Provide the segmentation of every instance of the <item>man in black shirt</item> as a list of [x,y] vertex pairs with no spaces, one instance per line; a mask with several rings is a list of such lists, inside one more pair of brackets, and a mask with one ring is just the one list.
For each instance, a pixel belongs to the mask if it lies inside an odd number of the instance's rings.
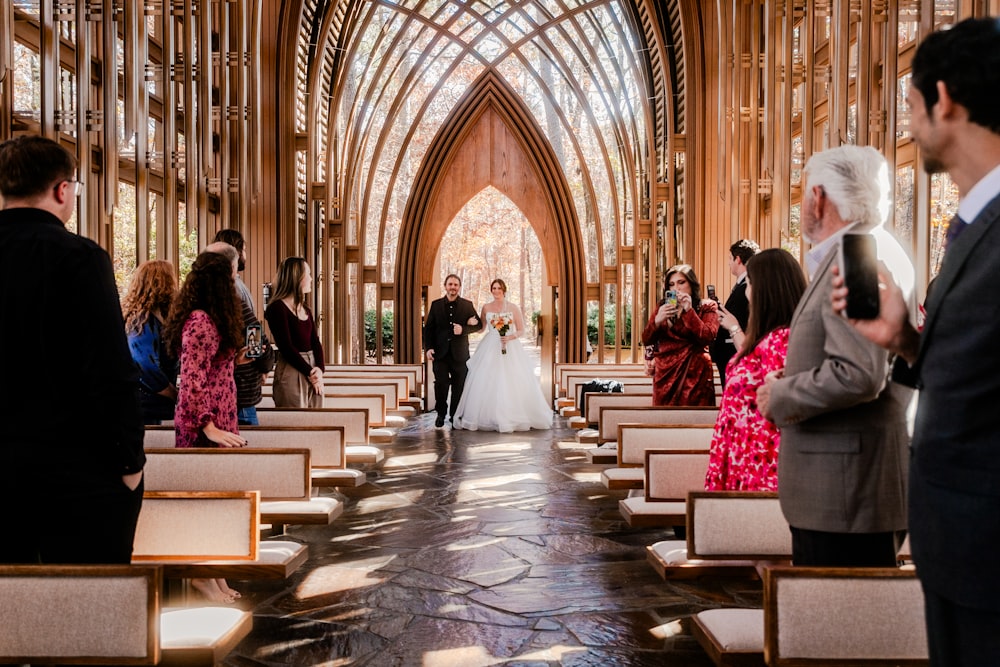
[[130,355],[110,258],[96,243],[68,231],[63,224],[72,216],[82,184],[76,173],[76,159],[55,141],[35,136],[22,136],[0,144],[0,307],[4,319],[0,331],[0,348],[5,355],[0,379],[0,524],[0,563],[129,563],[142,496],[143,428],[138,397],[138,370]]
[[[734,316],[738,322],[740,329],[746,330],[749,316],[749,304],[746,294],[746,264],[759,250],[758,244],[752,240],[742,239],[731,245],[729,250],[731,257],[729,263],[730,272],[737,280],[724,305],[724,310]],[[711,358],[717,367],[722,388],[725,389],[725,373],[728,362],[736,353],[732,332],[720,325],[717,336],[710,349]]]
[[[442,427],[448,414],[453,417],[460,401],[468,371],[467,364],[470,357],[468,335],[483,328],[472,302],[460,297],[461,279],[452,273],[445,279],[445,296],[432,302],[425,321],[423,340],[427,359],[432,362],[434,374],[435,407],[438,415],[435,423],[436,427]],[[451,408],[449,414],[448,405],[449,387],[451,391]]]

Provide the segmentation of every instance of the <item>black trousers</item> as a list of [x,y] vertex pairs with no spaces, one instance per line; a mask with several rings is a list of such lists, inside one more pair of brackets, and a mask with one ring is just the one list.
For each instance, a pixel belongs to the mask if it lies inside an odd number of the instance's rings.
[[[435,409],[440,418],[454,415],[463,392],[468,371],[467,360],[456,360],[450,352],[442,358],[435,358],[433,362],[435,401]],[[449,389],[451,393],[451,404],[449,412],[448,399]]]
[[975,667],[998,664],[1000,660],[1000,612],[976,609],[960,605],[924,587],[925,611],[931,667]]
[[131,562],[133,544],[144,488],[141,482],[135,491],[130,491],[118,477],[95,482],[84,477],[86,473],[82,472],[74,481],[65,481],[28,488],[15,484],[0,492],[0,517],[5,528],[0,534],[0,562],[27,564],[127,564]]
[[792,564],[800,566],[849,567],[896,567],[896,555],[905,535],[905,531],[872,533],[837,533],[818,531],[791,527],[793,552]]

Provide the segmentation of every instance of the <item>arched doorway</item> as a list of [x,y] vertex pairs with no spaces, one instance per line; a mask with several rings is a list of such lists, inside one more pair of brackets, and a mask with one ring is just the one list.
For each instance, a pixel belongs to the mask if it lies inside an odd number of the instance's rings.
[[555,312],[559,312],[564,324],[562,354],[565,359],[583,358],[585,347],[584,299],[586,283],[583,246],[568,184],[548,142],[516,95],[492,74],[486,73],[464,99],[436,137],[418,174],[400,231],[396,281],[397,290],[396,349],[401,361],[421,358],[420,330],[424,305],[437,293],[439,279],[432,270],[440,243],[451,220],[471,198],[490,185],[513,201],[527,218],[539,240],[544,258],[546,289],[541,303],[542,331],[542,387],[551,386],[551,365],[555,358]]

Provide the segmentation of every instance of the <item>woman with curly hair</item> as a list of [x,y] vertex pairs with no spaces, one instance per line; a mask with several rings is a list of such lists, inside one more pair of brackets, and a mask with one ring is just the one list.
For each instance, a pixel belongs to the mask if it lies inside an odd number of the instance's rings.
[[140,370],[140,399],[144,424],[158,424],[165,420],[173,419],[177,393],[175,384],[177,375],[176,360],[167,353],[163,337],[163,325],[177,292],[177,285],[172,265],[165,260],[152,260],[140,264],[133,276],[122,306],[130,354]]
[[[235,249],[227,246],[230,251],[204,252],[198,255],[171,309],[164,331],[168,350],[180,358],[180,370],[175,425],[176,447],[244,447],[247,443],[238,433],[236,389],[234,378],[234,358],[243,346],[242,308],[235,287],[237,256]],[[241,595],[221,579],[194,579],[191,584],[208,599],[217,602],[231,603]]]
[[653,383],[653,404],[660,406],[715,406],[713,367],[707,346],[715,339],[719,325],[717,305],[713,300],[701,300],[699,281],[691,266],[684,264],[671,267],[665,274],[665,298],[659,304],[642,333],[642,344],[651,347]]
[[196,259],[178,297],[173,304],[164,332],[168,351],[178,356],[180,363],[178,398],[175,414],[176,447],[240,447],[246,443],[238,434],[235,385],[233,371],[235,354],[243,347],[242,313],[234,282],[236,254],[233,248],[232,259],[218,252],[202,252]]
[[324,353],[311,312],[307,306],[305,295],[312,290],[312,278],[309,264],[302,257],[289,257],[281,262],[270,303],[264,313],[278,351],[273,384],[273,396],[276,407],[301,408],[323,408],[323,383]]

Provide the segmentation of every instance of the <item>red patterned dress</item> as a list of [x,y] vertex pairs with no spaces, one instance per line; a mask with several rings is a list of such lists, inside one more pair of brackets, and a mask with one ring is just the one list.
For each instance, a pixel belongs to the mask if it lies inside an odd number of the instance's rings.
[[217,446],[202,435],[202,429],[210,421],[221,430],[238,433],[236,390],[234,378],[234,350],[219,350],[221,340],[217,328],[207,313],[201,310],[194,310],[182,328],[178,398],[175,413],[176,446],[180,448],[197,446],[210,447]]
[[655,311],[643,332],[642,339],[644,345],[652,346],[654,366],[653,379],[653,406],[715,406],[714,369],[708,350],[708,345],[715,340],[719,325],[717,304],[710,300],[702,300],[697,309],[691,309],[678,316],[670,326],[655,324]]
[[777,491],[780,436],[776,426],[762,417],[757,408],[756,392],[768,373],[784,367],[788,344],[789,328],[783,327],[768,333],[750,353],[727,364],[726,383],[710,449],[710,460],[705,482],[707,490]]

